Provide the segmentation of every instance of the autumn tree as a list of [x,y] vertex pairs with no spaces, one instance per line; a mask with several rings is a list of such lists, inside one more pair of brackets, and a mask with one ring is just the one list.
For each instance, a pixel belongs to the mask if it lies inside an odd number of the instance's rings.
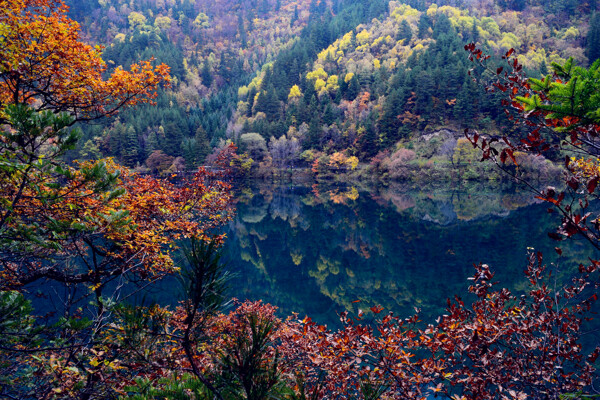
[[[159,84],[169,82],[168,66],[153,67],[150,61],[133,65],[128,73],[119,67],[109,74],[100,56],[101,49],[84,44],[79,38],[78,25],[67,17],[64,2],[57,0],[0,1],[0,268],[1,307],[3,311],[0,324],[2,371],[23,378],[10,387],[0,386],[0,396],[21,397],[75,396],[85,398],[106,397],[112,381],[101,379],[118,370],[116,358],[121,356],[117,351],[106,361],[104,342],[123,285],[127,282],[144,285],[179,269],[171,253],[179,240],[190,239],[220,241],[208,232],[228,219],[229,186],[202,169],[186,184],[177,184],[147,176],[138,176],[109,160],[68,164],[63,161],[64,153],[73,148],[80,135],[72,124],[114,115],[123,107],[152,102]],[[54,319],[34,323],[21,292],[25,293],[28,285],[41,280],[52,280],[80,293],[81,299],[65,298]],[[89,309],[84,316],[76,303],[88,298]],[[106,287],[112,282],[116,283],[109,292]],[[9,340],[15,335],[21,335],[19,340]]]
[[[600,63],[595,63],[588,69],[576,66],[572,58],[563,64],[553,63],[554,72],[541,79],[529,78],[523,73],[523,69],[511,49],[504,57],[508,64],[491,71],[498,78],[489,83],[488,90],[506,93],[508,97],[503,102],[508,118],[525,133],[521,136],[505,136],[498,138],[488,138],[476,132],[467,136],[472,144],[483,151],[483,159],[491,160],[504,169],[507,165],[516,164],[515,152],[538,154],[562,154],[568,174],[565,178],[566,189],[559,193],[553,188],[541,191],[529,185],[536,192],[538,197],[554,205],[562,218],[562,225],[550,237],[560,240],[580,234],[596,248],[600,248],[600,233],[594,217],[589,212],[589,200],[598,196],[596,189],[600,176],[596,171],[600,122],[598,111],[600,103],[598,81],[600,74]],[[478,61],[480,68],[489,70],[487,63],[490,58],[472,44],[466,47],[472,59]]]
[[[102,79],[107,68],[101,57],[101,48],[84,44],[79,37],[79,25],[66,16],[67,8],[61,0],[2,0],[0,4],[2,29],[0,39],[0,111],[10,104],[26,104],[38,111],[68,112],[76,121],[96,119],[108,115],[114,115],[120,107],[151,101],[156,95],[155,89],[158,84],[168,80],[168,67],[164,65],[153,67],[149,60],[132,65],[129,73],[118,66],[107,79]],[[2,114],[0,122],[7,123],[6,118]]]

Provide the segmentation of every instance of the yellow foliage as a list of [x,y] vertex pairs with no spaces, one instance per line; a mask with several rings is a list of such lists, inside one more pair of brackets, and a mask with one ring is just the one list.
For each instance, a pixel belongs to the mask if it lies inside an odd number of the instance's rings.
[[301,264],[303,257],[303,256],[301,253],[297,252],[292,252],[290,255],[294,264],[297,266]]
[[128,16],[128,21],[130,26],[134,29],[138,27],[143,26],[146,22],[146,18],[143,14],[136,12],[131,12]]
[[499,37],[500,35],[500,30],[498,25],[495,20],[489,17],[483,17],[480,22],[481,26],[482,29],[489,35],[491,35],[495,37]]
[[426,12],[428,16],[432,17],[436,15],[438,10],[438,6],[434,3],[428,8],[427,12]]
[[257,90],[261,87],[262,83],[262,78],[259,76],[258,76],[254,78],[253,79],[249,85],[248,84],[248,89],[252,89],[253,88]]
[[379,46],[384,40],[384,37],[377,37],[379,38],[375,39],[371,45],[372,48]]
[[600,161],[598,158],[586,159],[582,158],[578,159],[574,157],[571,157],[569,167],[571,169],[576,173],[580,173],[583,177],[588,178],[600,176]]
[[318,80],[322,80],[327,79],[328,74],[326,73],[322,67],[320,67],[316,69],[318,70],[312,71],[307,73],[306,78],[309,80],[313,80],[317,79]]
[[249,91],[247,86],[240,86],[242,87],[238,88],[238,96],[239,98],[243,98],[247,96]]
[[568,40],[572,40],[577,39],[580,35],[580,31],[576,28],[574,26],[570,26],[564,33],[563,32],[562,39]]
[[348,49],[351,44],[353,32],[349,32],[344,35],[339,42],[338,47],[339,45],[339,49],[343,50]]
[[205,29],[210,27],[209,21],[209,17],[205,14],[200,12],[193,22],[193,24],[196,28],[201,29]]
[[396,20],[397,22],[401,22],[402,19],[406,19],[406,17],[411,17],[418,16],[419,12],[415,9],[405,4],[401,4],[401,5],[393,10],[391,14]]
[[381,65],[380,61],[378,60],[380,59],[375,59],[373,60],[374,68],[376,69],[380,69]]
[[347,198],[354,201],[358,199],[359,197],[359,193],[357,189],[353,186],[346,194]]
[[165,31],[170,28],[172,22],[170,17],[166,16],[157,16],[154,22],[154,26],[162,31]]
[[460,18],[461,14],[461,10],[455,7],[449,6],[442,6],[438,8],[438,13],[443,13],[447,16],[448,16],[451,21],[454,19],[456,21]]
[[294,85],[290,90],[290,92],[288,96],[288,99],[295,99],[301,97],[302,95],[301,91],[298,85]]
[[318,60],[323,61],[325,61],[328,57],[330,58],[334,58],[335,54],[337,49],[332,45],[318,54]]
[[357,43],[361,45],[368,43],[370,37],[370,33],[366,30],[364,30],[357,34],[356,37]]
[[521,40],[514,34],[509,32],[505,32],[502,34],[502,38],[499,44],[500,47],[507,50],[511,48],[518,49],[521,47]]
[[546,60],[547,58],[545,49],[541,48],[537,49],[532,47],[524,56],[519,57],[519,61],[527,68],[538,68],[543,62],[547,62]]
[[322,89],[326,87],[326,83],[322,78],[321,80],[320,78],[316,80],[314,84],[315,89],[318,93]]
[[451,22],[461,30],[464,31],[468,30],[472,30],[474,22],[475,22],[475,18],[468,16],[461,16],[455,19],[451,18]]
[[338,77],[337,75],[333,75],[328,78],[326,88],[329,92],[333,92],[337,90],[339,87],[338,81]]
[[359,161],[359,159],[355,156],[351,156],[346,160],[346,164],[352,169],[350,170],[355,170],[358,165]]
[[345,83],[347,83],[354,77],[354,73],[351,72],[346,74],[344,79]]

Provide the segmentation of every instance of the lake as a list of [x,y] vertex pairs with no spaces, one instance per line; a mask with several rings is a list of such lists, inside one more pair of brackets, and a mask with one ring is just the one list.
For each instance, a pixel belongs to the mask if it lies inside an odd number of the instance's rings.
[[569,271],[592,255],[586,243],[574,241],[559,243],[568,256],[559,258],[555,250],[557,244],[546,235],[558,224],[558,216],[548,213],[548,205],[536,202],[532,193],[515,189],[478,186],[418,190],[402,185],[366,190],[348,186],[311,186],[252,184],[238,192],[236,216],[226,229],[228,237],[224,248],[229,270],[237,274],[231,285],[231,295],[241,300],[262,300],[278,306],[283,317],[295,311],[301,317],[307,315],[319,323],[335,326],[339,323],[337,313],[346,310],[354,312],[377,304],[400,315],[413,315],[415,306],[421,309],[424,320],[431,321],[443,313],[447,298],[457,295],[467,298],[468,279],[474,272],[473,263],[490,264],[502,285],[518,291],[527,289],[523,273],[528,247],[544,252],[546,262],[558,262],[563,271]]

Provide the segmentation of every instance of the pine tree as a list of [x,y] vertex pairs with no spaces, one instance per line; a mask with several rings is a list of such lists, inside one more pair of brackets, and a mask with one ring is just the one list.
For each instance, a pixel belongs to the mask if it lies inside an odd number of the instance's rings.
[[399,29],[397,33],[397,40],[404,40],[403,45],[407,45],[412,38],[413,35],[412,30],[409,23],[404,19],[403,19],[400,25]]
[[427,13],[422,13],[419,19],[418,26],[418,35],[419,39],[423,39],[424,38],[428,35],[428,31],[431,26],[431,20]]
[[589,59],[589,63],[592,64],[598,59],[600,58],[600,13],[595,12],[592,17],[590,21],[590,26],[587,38],[586,51],[586,55]]
[[125,138],[125,142],[123,147],[121,156],[125,165],[132,167],[137,163],[139,152],[140,154],[138,140],[136,132],[133,126],[128,126],[126,131]]
[[208,61],[204,61],[202,69],[201,72],[201,76],[202,82],[204,86],[208,87],[212,86],[213,78]]
[[350,81],[348,87],[346,94],[346,98],[351,101],[355,99],[357,97],[360,92],[360,85],[358,79],[356,75],[354,75]]
[[157,134],[153,129],[148,136],[145,143],[145,153],[146,157],[147,157],[160,147]]
[[206,132],[201,125],[197,129],[195,134],[194,151],[195,155],[194,160],[194,166],[202,165],[211,150],[209,141]]
[[358,145],[361,156],[365,159],[369,159],[376,155],[378,151],[378,144],[377,137],[374,126],[370,120],[367,120],[365,126],[359,128],[359,134]]
[[169,122],[164,125],[165,137],[165,142],[162,150],[167,154],[176,157],[181,155],[181,143],[183,139],[183,135],[180,129],[176,123],[172,122]]
[[476,21],[474,21],[473,24],[471,36],[471,42],[476,43],[479,41],[480,37],[479,29]]
[[380,135],[383,139],[382,145],[386,147],[391,145],[400,139],[399,134],[399,129],[401,124],[398,118],[401,113],[403,112],[406,99],[402,89],[397,89],[392,91],[386,99],[383,109],[381,118],[379,122],[379,129]]
[[310,121],[307,136],[307,148],[314,148],[318,146],[321,135],[321,124],[318,115],[315,114]]
[[240,37],[241,45],[243,49],[247,48],[247,36],[246,31],[244,25],[244,21],[242,13],[238,13],[238,29]]

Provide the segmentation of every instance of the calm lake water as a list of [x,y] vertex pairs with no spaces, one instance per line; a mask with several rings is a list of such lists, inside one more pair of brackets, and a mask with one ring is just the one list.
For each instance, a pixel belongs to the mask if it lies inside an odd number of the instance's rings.
[[231,295],[239,299],[262,300],[278,306],[283,317],[295,311],[302,317],[306,314],[318,322],[335,326],[338,321],[337,313],[346,310],[356,312],[377,304],[400,315],[412,315],[415,307],[421,308],[424,320],[430,320],[443,313],[447,298],[457,295],[467,298],[468,277],[474,273],[473,264],[482,262],[491,265],[502,285],[515,290],[527,289],[523,273],[528,247],[542,251],[547,262],[559,262],[564,271],[591,257],[590,248],[581,242],[560,243],[570,259],[559,259],[554,249],[557,244],[546,236],[558,223],[557,215],[547,213],[548,205],[535,202],[532,193],[513,189],[504,190],[482,187],[436,189],[417,191],[400,185],[368,191],[348,186],[343,187],[274,185],[261,184],[242,189],[237,200],[237,215],[227,228],[228,237],[224,251],[229,270],[238,274],[231,286]]

